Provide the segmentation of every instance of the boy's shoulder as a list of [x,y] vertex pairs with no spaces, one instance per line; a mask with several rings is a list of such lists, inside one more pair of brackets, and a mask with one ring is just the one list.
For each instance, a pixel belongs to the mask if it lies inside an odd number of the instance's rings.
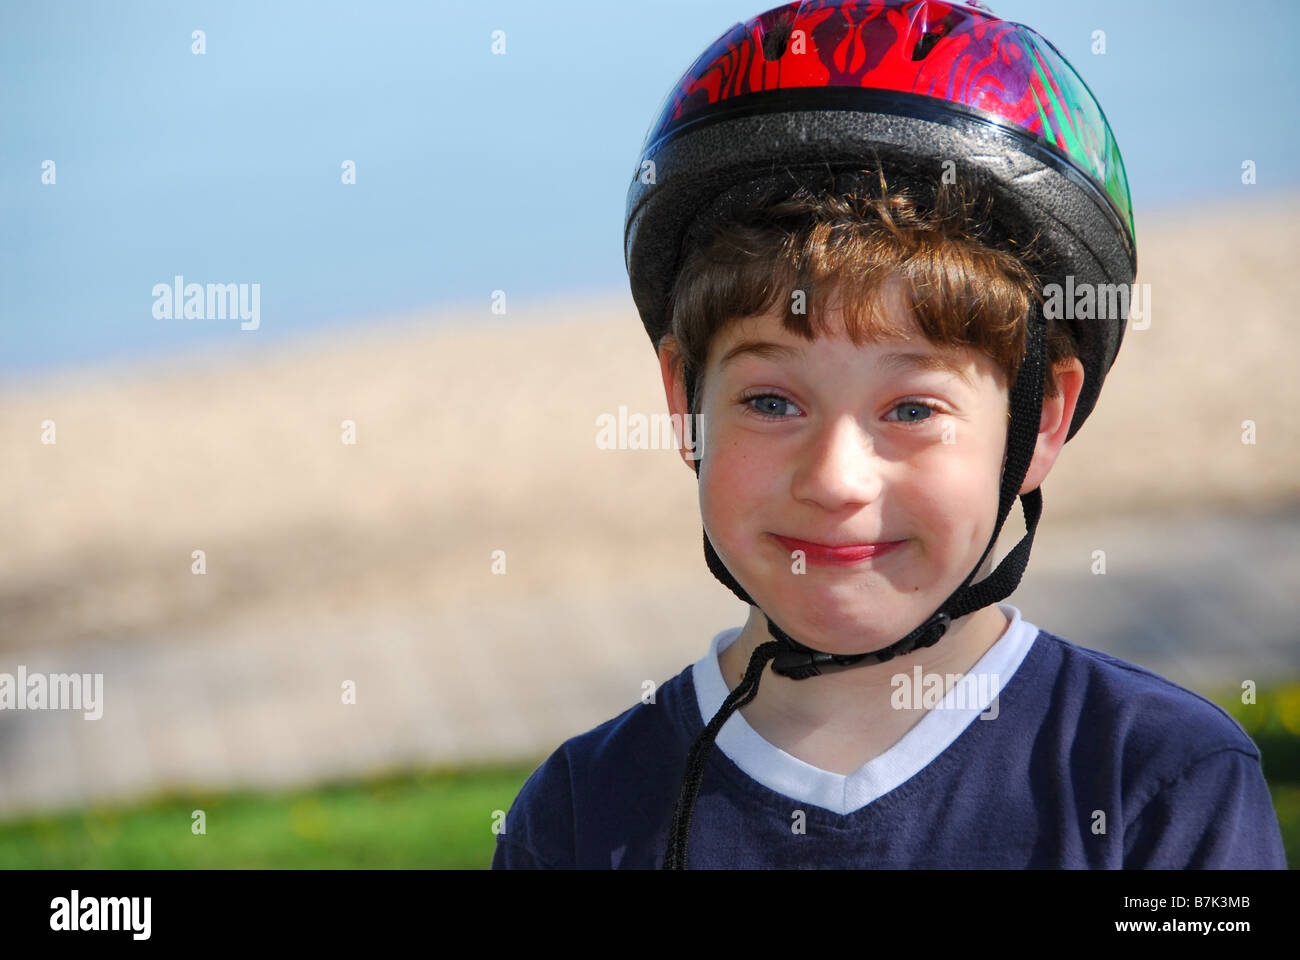
[[1041,630],[1038,641],[1060,662],[1049,696],[1062,699],[1064,712],[1072,715],[1075,729],[1047,739],[1061,753],[1070,753],[1067,766],[1072,779],[1092,793],[1116,793],[1116,803],[1097,806],[1120,814],[1124,868],[1287,868],[1278,821],[1262,769],[1260,752],[1245,730],[1221,706],[1145,668],[1101,652],[1077,646],[1056,635]]
[[644,697],[643,701],[588,731],[565,740],[528,778],[508,812],[503,833],[499,835],[493,867],[590,865],[618,867],[618,863],[586,864],[583,851],[576,848],[575,824],[590,826],[616,818],[622,824],[639,823],[652,832],[676,799],[670,788],[681,780],[692,735],[688,713],[694,703],[692,668],[688,667]]
[[1100,746],[1123,746],[1125,757],[1148,769],[1157,760],[1183,767],[1222,750],[1237,750],[1259,759],[1259,750],[1239,723],[1220,705],[1144,667],[1103,652],[1076,644],[1041,627],[1034,646],[1048,674],[1038,679],[1038,691],[1047,699],[1046,706],[1059,715],[1062,711],[1075,714],[1080,725],[1102,734]]

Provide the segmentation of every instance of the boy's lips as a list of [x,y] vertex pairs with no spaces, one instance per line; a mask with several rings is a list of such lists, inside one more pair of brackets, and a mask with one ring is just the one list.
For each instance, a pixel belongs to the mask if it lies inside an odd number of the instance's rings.
[[853,564],[872,558],[878,557],[904,544],[907,541],[896,541],[840,545],[836,546],[814,543],[772,534],[775,539],[790,551],[801,550],[809,562],[838,565]]

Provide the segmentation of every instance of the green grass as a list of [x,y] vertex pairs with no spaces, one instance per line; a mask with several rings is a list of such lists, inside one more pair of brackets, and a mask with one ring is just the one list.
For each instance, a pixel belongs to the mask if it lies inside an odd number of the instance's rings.
[[1292,869],[1300,869],[1300,784],[1282,784],[1270,782],[1269,788],[1279,820],[1288,867]]
[[[536,764],[408,774],[278,793],[174,794],[120,807],[98,806],[79,811],[0,823],[0,868],[488,868],[494,850],[493,811],[506,811]],[[191,814],[196,808],[206,814],[206,834],[193,834]]]
[[[174,794],[120,806],[103,806],[0,823],[0,868],[487,868],[494,850],[493,811],[505,811],[537,763],[504,767],[483,767],[396,775],[276,793]],[[1282,830],[1289,865],[1300,869],[1300,683],[1260,693],[1257,704],[1241,704],[1239,690],[1212,697],[1240,722],[1261,749],[1264,770]],[[191,833],[191,813],[198,808],[206,814],[206,835]]]

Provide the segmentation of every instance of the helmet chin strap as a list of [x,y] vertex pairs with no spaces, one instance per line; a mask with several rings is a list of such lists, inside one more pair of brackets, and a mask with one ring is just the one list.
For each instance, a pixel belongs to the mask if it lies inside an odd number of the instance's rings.
[[[1042,507],[1041,489],[1019,494],[1026,523],[1026,533],[986,579],[972,583],[993,549],[1033,458],[1040,421],[1046,368],[1045,321],[1036,305],[1029,317],[1026,353],[1009,397],[1011,413],[997,519],[991,538],[977,563],[955,591],[924,622],[896,642],[880,650],[858,654],[836,654],[819,651],[800,643],[778,626],[764,610],[769,632],[779,645],[771,667],[776,673],[798,680],[830,672],[887,661],[939,642],[953,621],[1006,598],[1016,589],[1025,570]],[[719,558],[704,531],[705,560],[712,573],[746,604],[757,606]],[[688,409],[695,410],[694,377],[686,375]],[[698,477],[703,452],[692,462]]]

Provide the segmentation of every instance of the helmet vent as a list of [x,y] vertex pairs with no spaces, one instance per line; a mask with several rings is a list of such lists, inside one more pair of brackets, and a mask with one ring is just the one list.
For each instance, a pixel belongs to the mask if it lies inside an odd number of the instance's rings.
[[936,42],[944,36],[947,32],[946,27],[936,32],[928,32],[923,34],[917,42],[913,50],[911,58],[912,61],[918,61],[924,59],[932,49]]
[[785,54],[791,34],[793,22],[797,12],[797,5],[791,4],[784,8],[770,12],[771,19],[766,15],[759,17],[762,34],[762,47],[765,61],[777,61]]

